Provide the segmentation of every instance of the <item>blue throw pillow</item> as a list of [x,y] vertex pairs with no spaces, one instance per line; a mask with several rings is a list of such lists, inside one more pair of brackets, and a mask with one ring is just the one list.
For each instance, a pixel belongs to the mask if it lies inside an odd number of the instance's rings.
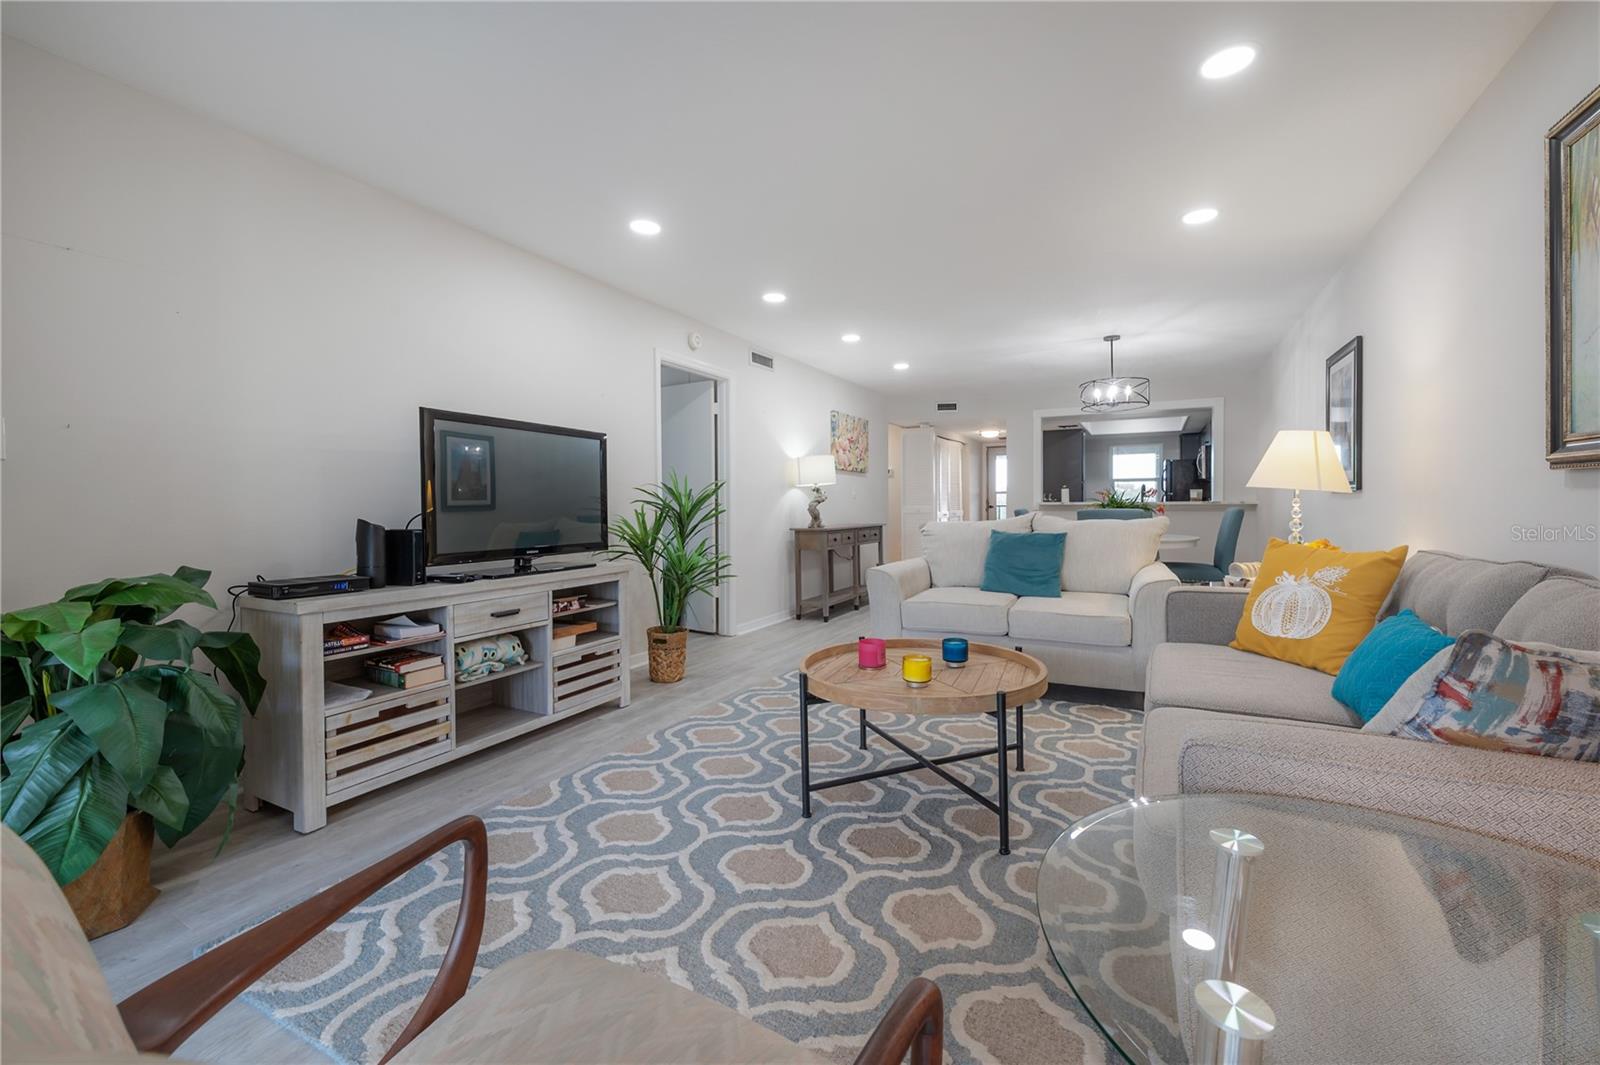
[[1066,533],[1011,533],[994,530],[991,534],[981,587],[985,591],[1008,593],[1019,596],[1059,598],[1061,594],[1061,575]]
[[1440,650],[1453,644],[1455,640],[1430,626],[1408,608],[1383,621],[1373,628],[1348,657],[1336,677],[1332,689],[1333,697],[1359,715],[1364,722],[1372,720],[1405,681]]

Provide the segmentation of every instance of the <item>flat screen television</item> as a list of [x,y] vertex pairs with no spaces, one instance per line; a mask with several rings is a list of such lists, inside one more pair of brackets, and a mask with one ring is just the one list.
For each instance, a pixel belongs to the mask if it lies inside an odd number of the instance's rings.
[[608,545],[606,435],[601,433],[421,407],[422,510],[428,565],[444,565],[511,559],[523,570],[536,556],[604,550]]

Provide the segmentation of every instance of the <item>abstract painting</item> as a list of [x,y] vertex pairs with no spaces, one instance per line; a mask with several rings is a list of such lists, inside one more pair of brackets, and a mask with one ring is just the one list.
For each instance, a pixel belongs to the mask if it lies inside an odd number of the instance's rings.
[[1325,427],[1331,435],[1342,466],[1353,491],[1360,491],[1362,422],[1362,337],[1357,336],[1325,361]]
[[1600,466],[1600,88],[1596,90],[1551,129],[1546,140],[1547,166],[1547,458],[1552,468]]
[[843,472],[865,473],[868,469],[868,420],[837,411],[832,411],[830,432],[831,448],[837,470]]

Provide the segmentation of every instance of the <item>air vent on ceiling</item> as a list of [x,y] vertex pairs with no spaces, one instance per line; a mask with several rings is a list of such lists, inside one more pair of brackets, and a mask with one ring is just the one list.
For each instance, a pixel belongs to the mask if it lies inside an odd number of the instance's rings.
[[940,402],[936,404],[936,410],[940,412],[954,412],[959,408],[956,402]]
[[751,352],[750,356],[750,360],[753,365],[769,370],[775,370],[775,361],[772,357],[755,352]]

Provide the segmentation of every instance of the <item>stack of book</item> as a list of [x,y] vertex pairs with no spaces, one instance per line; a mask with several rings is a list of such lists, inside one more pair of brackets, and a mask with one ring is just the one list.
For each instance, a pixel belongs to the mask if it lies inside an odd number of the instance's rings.
[[587,605],[588,596],[584,593],[575,593],[554,596],[552,602],[552,614],[559,615],[580,611]]
[[439,624],[431,622],[415,622],[404,614],[376,624],[374,628],[374,636],[378,642],[391,643],[442,633],[442,629]]
[[365,672],[368,679],[387,686],[402,689],[411,689],[441,682],[445,679],[445,668],[443,658],[438,654],[424,651],[416,652],[401,652],[383,655],[371,659],[365,666]]
[[370,635],[355,628],[347,623],[338,623],[324,628],[324,655],[332,655],[368,647],[371,641]]

